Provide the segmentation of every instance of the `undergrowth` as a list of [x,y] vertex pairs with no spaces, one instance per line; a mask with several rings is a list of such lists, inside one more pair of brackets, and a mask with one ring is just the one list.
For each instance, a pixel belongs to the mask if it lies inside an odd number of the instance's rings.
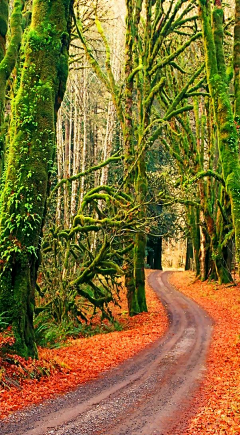
[[[35,379],[40,380],[43,376],[48,377],[54,372],[59,372],[67,368],[65,364],[59,359],[50,357],[46,352],[46,357],[39,360],[29,358],[28,361],[14,353],[14,336],[11,328],[8,324],[6,315],[3,313],[0,317],[0,389],[5,390],[13,388],[21,389],[22,382],[26,379]],[[93,319],[93,323],[83,324],[79,321],[68,319],[63,319],[60,324],[51,316],[49,312],[42,312],[35,318],[35,330],[37,345],[46,349],[55,349],[71,345],[73,340],[79,338],[92,336],[98,334],[104,334],[115,331],[119,331],[123,329],[120,323],[112,318],[111,322],[105,319],[102,323],[99,316]]]
[[0,331],[2,331],[6,329],[8,325],[8,319],[6,315],[6,312],[2,312],[4,313],[0,313]]
[[59,323],[52,317],[45,314],[40,314],[36,320],[35,331],[36,341],[39,346],[49,348],[56,348],[68,345],[70,340],[82,337],[87,337],[92,336],[98,334],[102,334],[112,332],[116,330],[119,331],[123,328],[117,320],[108,321],[107,323],[88,324],[84,324],[77,322],[73,320],[63,319],[61,323]]

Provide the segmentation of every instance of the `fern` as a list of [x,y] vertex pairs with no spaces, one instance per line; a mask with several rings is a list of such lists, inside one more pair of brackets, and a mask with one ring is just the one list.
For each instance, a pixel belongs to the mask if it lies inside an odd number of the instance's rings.
[[0,315],[0,331],[2,331],[6,329],[9,324],[8,319],[9,318],[5,315],[7,314],[6,312],[2,312]]

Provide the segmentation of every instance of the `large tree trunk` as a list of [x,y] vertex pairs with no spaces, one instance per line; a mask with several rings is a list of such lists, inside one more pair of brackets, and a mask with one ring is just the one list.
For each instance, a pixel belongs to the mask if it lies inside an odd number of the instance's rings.
[[6,49],[6,36],[8,28],[8,20],[9,8],[9,4],[8,0],[2,0],[1,2],[0,15],[0,63],[4,57]]
[[6,33],[8,29],[8,12],[9,2],[4,0],[0,4],[0,179],[3,172],[5,161],[5,134],[6,136],[4,121],[5,100],[7,84],[9,78],[16,63],[22,36],[22,9],[25,1],[17,0],[14,1],[13,9],[11,14],[10,25],[11,37],[6,51]]
[[233,58],[234,64],[234,90],[235,94],[234,109],[235,118],[237,125],[238,130],[240,127],[240,4],[239,0],[235,0],[235,15],[234,38],[234,54]]
[[[236,127],[234,123],[234,117],[226,81],[225,70],[225,64],[222,47],[222,38],[218,35],[222,35],[223,19],[223,12],[220,0],[217,1],[212,15],[210,0],[199,0],[200,10],[200,17],[202,24],[207,76],[210,93],[213,103],[218,135],[218,140],[219,154],[221,159],[224,181],[225,179],[226,189],[231,201],[232,218],[235,231],[236,255],[238,265],[240,262],[240,172],[239,158],[238,139]],[[213,15],[213,21],[210,20]],[[212,28],[214,26],[214,35]]]
[[[145,293],[145,277],[144,268],[146,251],[147,239],[146,234],[141,230],[137,232],[135,237],[134,258],[134,265],[135,287],[135,291],[137,295],[138,304],[140,312],[147,311],[147,307]],[[136,178],[135,184],[136,196],[140,209],[138,215],[139,222],[145,218],[146,214],[146,208],[144,204],[147,194],[146,160],[146,153],[142,151],[139,146],[138,152],[140,155],[139,160],[137,165]],[[144,142],[140,144],[144,147]]]
[[[133,13],[133,6],[131,1],[127,5],[128,12],[127,15],[126,23],[125,64],[125,75],[126,79],[125,98],[124,126],[123,130],[124,146],[125,159],[124,163],[125,169],[125,186],[124,186],[126,193],[133,194],[134,178],[134,171],[129,169],[132,167],[134,159],[134,141],[133,118],[133,78],[130,79],[133,68],[133,46],[132,23],[131,21]],[[136,289],[134,271],[134,255],[132,251],[128,255],[127,268],[125,276],[125,284],[127,289],[128,309],[131,316],[140,312],[140,310]]]
[[49,187],[49,177],[54,155],[56,117],[65,89],[68,72],[68,52],[70,36],[70,17],[72,0],[59,1],[35,0],[33,4],[32,22],[29,31],[25,48],[26,58],[23,66],[20,86],[14,104],[14,119],[13,124],[15,129],[11,142],[4,190],[2,196],[2,204],[0,226],[0,253],[1,263],[0,286],[0,312],[7,311],[9,322],[13,325],[16,341],[15,345],[18,352],[26,357],[31,356],[37,356],[33,328],[34,294],[37,270],[39,263],[39,252],[47,198]]

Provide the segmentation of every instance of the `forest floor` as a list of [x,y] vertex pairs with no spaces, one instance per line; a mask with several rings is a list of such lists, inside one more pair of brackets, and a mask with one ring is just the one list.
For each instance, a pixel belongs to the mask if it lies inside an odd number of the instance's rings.
[[[80,384],[97,377],[101,373],[129,358],[164,334],[167,330],[168,322],[165,311],[152,290],[148,285],[147,294],[149,312],[129,319],[127,315],[127,307],[123,304],[117,315],[118,320],[124,330],[72,341],[70,346],[59,349],[40,349],[40,357],[39,361],[24,360],[16,356],[12,356],[8,359],[0,359],[0,400],[1,418],[5,417],[14,411],[66,392]],[[240,434],[240,389],[239,352],[240,348],[239,327],[240,305],[240,287],[219,286],[215,283],[202,283],[198,281],[194,282],[193,274],[186,272],[175,272],[171,278],[171,283],[186,295],[194,300],[208,312],[214,321],[213,339],[208,356],[208,371],[204,382],[194,401],[195,414],[184,433],[188,435],[204,434],[223,435],[233,435]]]
[[[168,320],[164,309],[158,298],[149,285],[146,286],[146,293],[148,304],[148,312],[131,318],[127,315],[127,304],[126,297],[121,297],[121,307],[113,306],[112,311],[116,319],[122,327],[122,331],[116,331],[106,334],[98,334],[87,338],[73,339],[68,346],[57,349],[39,349],[39,360],[27,360],[15,355],[10,355],[2,358],[0,353],[0,418],[4,418],[13,412],[33,404],[39,403],[56,395],[64,393],[83,383],[96,378],[103,372],[118,365],[125,360],[131,357],[164,334],[168,326]],[[4,337],[0,335],[0,345],[4,343]],[[147,275],[151,272],[147,270]]]

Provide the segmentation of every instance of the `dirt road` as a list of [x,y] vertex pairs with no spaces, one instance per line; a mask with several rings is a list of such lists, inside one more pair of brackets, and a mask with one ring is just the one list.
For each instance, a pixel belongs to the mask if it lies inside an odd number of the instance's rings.
[[17,413],[6,422],[0,422],[0,435],[7,435],[146,435],[179,435],[191,413],[191,401],[204,374],[206,353],[209,344],[212,324],[211,320],[203,310],[195,303],[174,289],[168,282],[168,272],[153,272],[149,277],[149,282],[161,299],[169,314],[170,328],[163,338],[157,341],[134,357],[107,373],[97,380],[81,386],[73,392],[24,412]]

